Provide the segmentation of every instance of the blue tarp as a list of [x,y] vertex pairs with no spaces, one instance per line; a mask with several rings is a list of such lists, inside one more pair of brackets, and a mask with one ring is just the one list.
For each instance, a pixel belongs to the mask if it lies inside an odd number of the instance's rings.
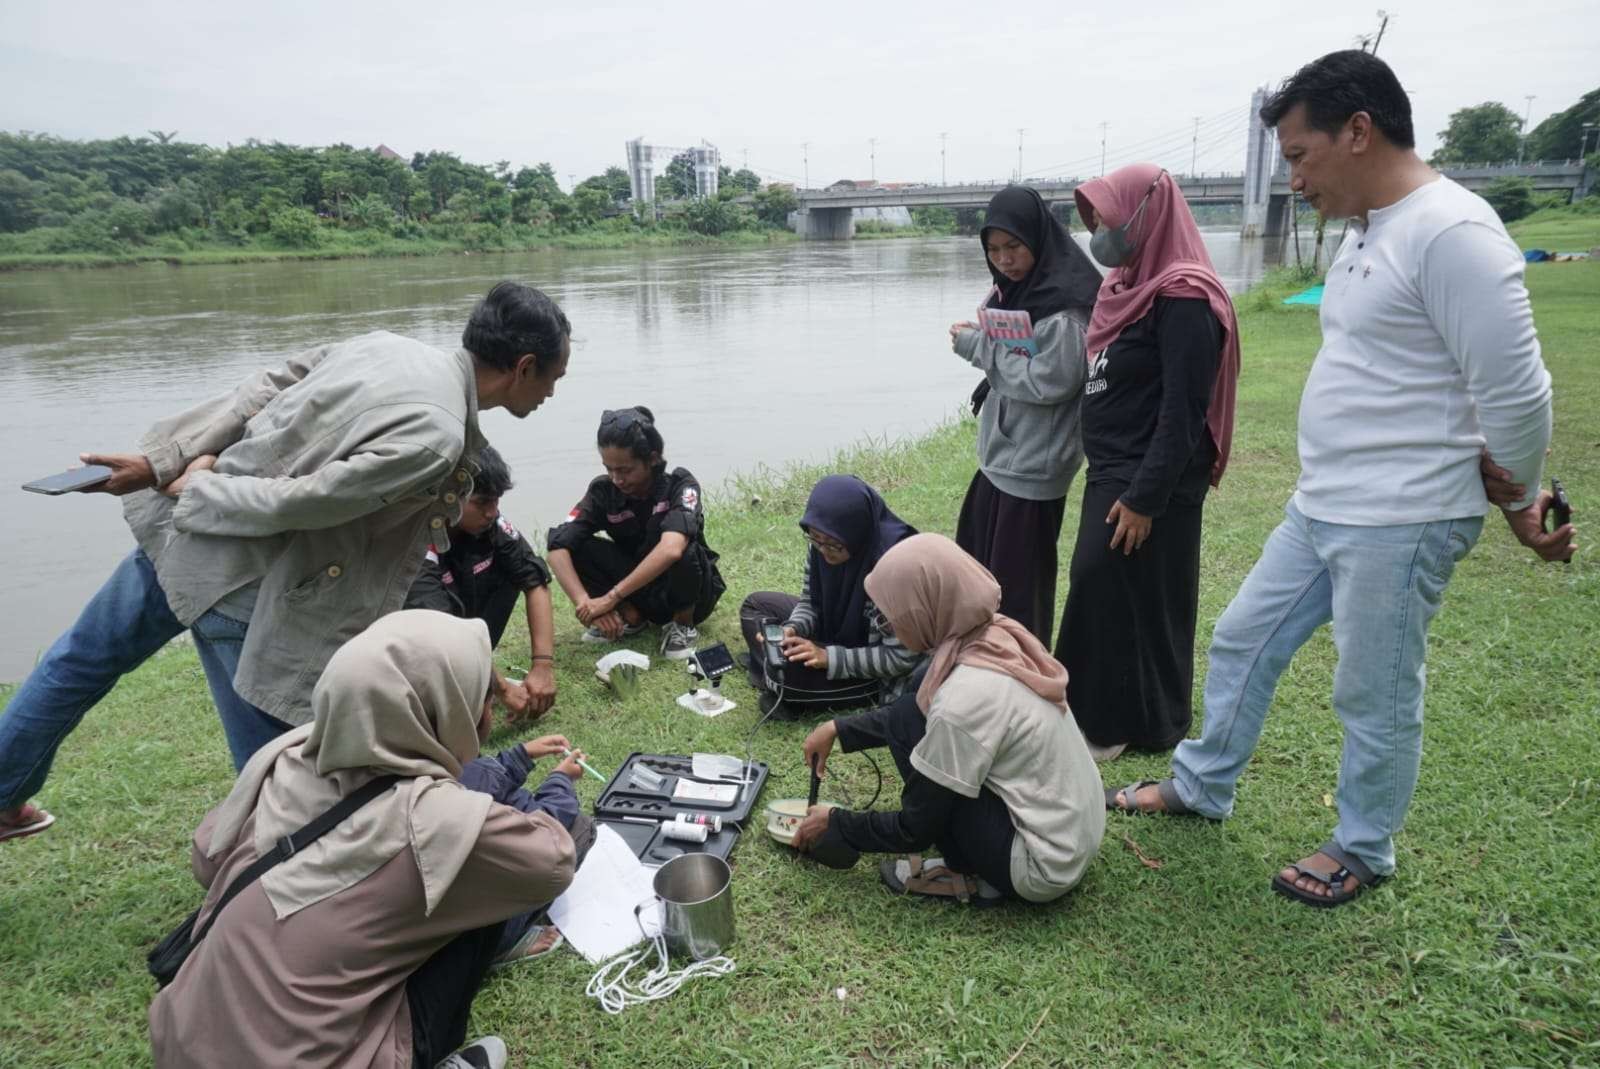
[[1320,306],[1324,289],[1324,284],[1317,284],[1301,292],[1284,299],[1283,303],[1287,305],[1301,305]]
[[1551,259],[1551,255],[1548,251],[1540,249],[1529,249],[1524,252],[1525,261],[1530,263],[1541,262]]

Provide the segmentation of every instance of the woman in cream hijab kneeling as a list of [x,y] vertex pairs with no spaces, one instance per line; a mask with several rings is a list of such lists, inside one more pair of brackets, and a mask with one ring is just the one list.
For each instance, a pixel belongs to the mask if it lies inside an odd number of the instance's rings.
[[943,857],[925,860],[917,853],[880,862],[880,877],[893,891],[950,897],[983,905],[1011,898],[1032,902],[1054,901],[1077,884],[1098,850],[1105,828],[1101,778],[1065,701],[1066,672],[1032,633],[998,611],[1001,589],[988,571],[943,535],[923,534],[902,541],[887,553],[865,581],[866,591],[906,649],[932,655],[919,687],[888,706],[821,724],[804,742],[805,759],[822,772],[836,740],[844,752],[888,746],[905,783],[898,812],[856,812],[829,806],[813,806],[795,836],[794,845],[833,865],[848,866],[859,852],[903,853],[937,847]]
[[463,766],[477,757],[491,679],[491,651],[485,624],[429,611],[404,611],[385,616],[334,654],[313,692],[314,721],[263,748],[247,764],[226,801],[206,816],[193,837],[194,874],[208,890],[195,931],[199,931],[226,887],[261,855],[377,776],[399,776],[397,782],[308,847],[272,868],[227,904],[168,987],[157,994],[149,1013],[154,1062],[160,1068],[259,1065],[392,1068],[503,1065],[504,1046],[491,1038],[460,1051],[472,999],[484,979],[506,920],[556,898],[573,879],[574,842],[559,822],[543,812],[524,813],[458,783]]

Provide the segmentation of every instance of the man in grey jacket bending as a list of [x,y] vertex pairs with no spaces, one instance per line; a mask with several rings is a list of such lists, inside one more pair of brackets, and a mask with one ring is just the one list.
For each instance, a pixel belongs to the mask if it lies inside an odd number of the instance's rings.
[[472,472],[462,463],[483,445],[476,413],[498,407],[524,418],[552,395],[570,355],[570,324],[552,299],[528,286],[503,281],[477,305],[453,354],[384,331],[318,347],[224,395],[156,424],[132,454],[84,454],[82,460],[112,468],[110,480],[93,489],[124,497],[124,513],[138,543],[68,631],[48,651],[0,716],[0,839],[42,831],[53,819],[28,801],[42,786],[61,741],[118,680],[184,630],[191,630],[237,769],[267,740],[310,719],[310,691],[332,653],[379,617],[400,608],[430,544],[441,546],[472,490]]

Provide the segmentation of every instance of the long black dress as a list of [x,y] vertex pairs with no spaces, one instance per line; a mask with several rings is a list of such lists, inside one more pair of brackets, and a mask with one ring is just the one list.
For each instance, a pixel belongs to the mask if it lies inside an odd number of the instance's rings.
[[[1202,511],[1216,449],[1205,420],[1216,378],[1222,327],[1204,299],[1163,297],[1092,362],[1083,404],[1083,439],[1088,468],[1068,594],[1054,656],[1068,668],[1068,702],[1086,738],[1100,747],[1126,743],[1137,750],[1168,750],[1184,738],[1190,726]],[[1154,519],[1148,540],[1130,555],[1108,548],[1115,526],[1104,519],[1117,501]]]

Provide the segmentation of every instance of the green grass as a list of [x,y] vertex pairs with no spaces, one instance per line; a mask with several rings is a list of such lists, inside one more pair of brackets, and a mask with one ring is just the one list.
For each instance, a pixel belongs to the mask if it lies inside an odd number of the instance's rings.
[[1600,197],[1590,197],[1577,204],[1542,209],[1512,224],[1507,229],[1523,249],[1542,248],[1550,251],[1581,252],[1600,246]]
[[[1538,565],[1496,519],[1458,571],[1430,638],[1426,755],[1395,878],[1340,911],[1311,911],[1270,893],[1271,872],[1314,848],[1329,833],[1341,732],[1328,704],[1334,652],[1324,629],[1286,672],[1257,754],[1242,780],[1236,817],[1223,824],[1112,816],[1102,853],[1082,885],[1059,904],[982,912],[889,897],[867,863],[840,874],[802,862],[752,829],[733,855],[738,936],[733,976],[694,982],[669,1000],[610,1019],[581,994],[591,968],[570,952],[492,979],[476,1003],[473,1028],[506,1036],[518,1066],[999,1066],[1021,1049],[1012,1065],[1589,1066],[1600,1064],[1600,773],[1600,578],[1587,555],[1570,566]],[[231,780],[223,740],[192,650],[176,646],[131,676],[72,734],[40,799],[60,820],[44,837],[0,846],[0,1065],[49,1067],[147,1064],[145,950],[200,898],[188,871],[187,836]],[[1254,560],[1294,483],[1296,401],[1317,341],[1316,316],[1264,292],[1241,301],[1244,362],[1233,466],[1206,509],[1200,642]],[[567,733],[608,771],[633,751],[742,751],[755,699],[740,681],[727,684],[740,709],[707,721],[672,706],[683,672],[658,662],[625,708],[601,691],[560,597],[560,702],[539,729]],[[1600,263],[1529,267],[1544,354],[1557,382],[1555,449],[1550,463],[1581,509],[1600,500],[1600,314]],[[708,639],[737,643],[736,607],[745,591],[797,584],[803,544],[794,523],[815,470],[756,474],[711,496],[710,541],[721,553],[731,592],[704,630]],[[910,444],[870,443],[837,462],[878,484],[898,513],[924,529],[949,532],[973,465],[970,420]],[[803,794],[802,724],[762,727],[755,752],[774,767],[763,801]],[[863,802],[874,782],[863,760],[847,756],[833,765],[850,797]],[[1160,757],[1116,761],[1105,773],[1116,784],[1164,772]],[[502,663],[525,663],[525,637],[514,632],[502,643]],[[886,805],[899,786],[887,765]]]

